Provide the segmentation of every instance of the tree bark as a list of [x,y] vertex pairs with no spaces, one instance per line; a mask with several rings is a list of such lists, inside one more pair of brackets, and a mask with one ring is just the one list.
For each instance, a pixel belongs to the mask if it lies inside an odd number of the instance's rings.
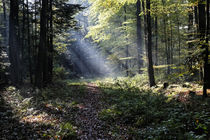
[[48,54],[49,56],[48,61],[49,59],[48,63],[49,63],[48,67],[49,73],[49,82],[52,82],[53,70],[53,12],[52,5],[53,7],[52,2],[54,0],[50,0],[50,9],[49,7],[50,15],[50,36],[49,40],[50,38],[49,45],[49,54]]
[[6,5],[5,0],[2,0],[3,7],[3,11],[4,23],[3,21],[4,25],[4,35],[3,33],[4,39],[4,44],[6,47],[8,43],[8,39],[7,36],[8,38],[7,29],[7,18],[6,9]]
[[[146,11],[145,4],[144,0],[142,0],[142,8],[144,15],[144,41],[145,47],[147,50],[148,46],[147,48],[148,45],[147,40],[148,42],[147,33],[147,22]],[[147,51],[146,51],[146,55],[147,55]]]
[[[126,70],[126,76],[129,76],[129,62],[126,58],[126,64],[125,62]],[[125,12],[124,18],[124,22],[128,21],[127,20],[127,15],[126,17],[127,12],[126,5],[124,7],[124,14]],[[127,59],[129,56],[129,54],[128,45],[126,44],[125,52]],[[127,44],[127,24],[124,24],[125,28],[125,30],[126,42]]]
[[[209,81],[210,75],[208,71],[210,67],[209,66],[208,62],[209,48],[209,38],[208,40],[209,32],[209,0],[206,0],[206,22],[207,20],[206,24],[207,22],[206,27],[206,45],[204,45],[205,49],[204,56],[204,78],[203,93],[203,97],[207,97],[208,96],[207,93],[207,88],[210,88],[210,83]],[[202,9],[201,11],[203,11]]]
[[[193,12],[191,11],[193,11],[192,7],[189,8],[188,17],[188,41],[191,41],[193,39],[192,36],[193,38],[192,34],[193,34],[192,30],[193,26]],[[188,43],[188,50],[189,48],[188,52],[189,51],[188,55],[191,56],[192,52],[191,51],[193,43],[192,45],[192,43]]]
[[146,0],[147,18],[147,29],[148,35],[147,33],[148,38],[147,36],[148,40],[148,46],[147,50],[148,54],[147,59],[148,57],[148,69],[149,81],[150,87],[155,86],[154,70],[153,67],[152,52],[152,35],[151,26],[151,22],[150,7],[150,0]]
[[18,33],[19,27],[18,20],[19,4],[17,0],[10,0],[10,8],[9,25],[9,57],[11,65],[10,66],[10,71],[11,81],[14,85],[18,85],[21,84],[22,79],[21,81],[20,66],[20,55],[19,48]]
[[142,69],[143,63],[142,57],[143,51],[143,46],[142,39],[143,41],[142,36],[142,29],[141,18],[140,13],[141,15],[141,4],[140,0],[137,0],[136,6],[137,10],[136,14],[137,18],[137,48],[138,56],[137,54],[138,58],[138,73],[141,74],[142,72],[141,67]]
[[31,85],[33,82],[32,72],[32,68],[31,53],[31,42],[30,27],[30,19],[29,14],[30,16],[29,9],[29,1],[27,0],[27,26],[28,32],[27,30],[28,36],[27,34],[28,38],[27,36],[28,41],[27,39],[28,43],[28,56],[29,70],[29,74]]
[[178,17],[177,16],[177,21],[178,27],[177,25],[178,33],[178,50],[179,62],[179,66],[181,63],[180,64],[181,60],[181,40],[180,27],[180,22]]
[[46,44],[47,46],[46,42],[47,36],[47,9],[48,1],[46,0],[42,0],[42,4],[41,13],[40,18],[41,16],[40,23],[40,41],[38,51],[38,58],[36,70],[35,85],[40,88],[42,88],[43,87],[45,83],[44,79],[46,79],[46,76],[44,72],[45,68],[44,70],[46,63],[47,55],[46,50],[47,52]]
[[155,64],[157,67],[158,63],[158,18],[159,17],[155,16]]

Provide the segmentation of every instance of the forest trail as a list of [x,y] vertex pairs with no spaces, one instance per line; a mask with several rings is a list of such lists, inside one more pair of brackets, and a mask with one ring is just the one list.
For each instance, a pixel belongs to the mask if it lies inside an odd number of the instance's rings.
[[[87,83],[86,86],[85,94],[80,98],[80,102],[77,106],[79,109],[75,116],[77,116],[75,119],[76,125],[78,128],[77,135],[79,139],[84,140],[111,140],[120,139],[125,140],[129,139],[129,134],[128,136],[127,132],[129,126],[124,126],[119,120],[112,124],[108,123],[107,120],[101,119],[100,117],[100,113],[101,113],[103,109],[108,109],[110,105],[106,102],[105,98],[106,98],[102,91],[101,90],[96,84],[92,83]],[[118,128],[118,133],[120,133],[116,135],[114,131],[116,131],[116,125]]]
[[[116,89],[117,84],[105,85],[100,85],[88,82],[68,81],[57,83],[41,91],[37,91],[30,87],[26,87],[22,89],[17,89],[11,86],[7,87],[0,92],[0,140],[6,139],[11,140],[15,139],[19,140],[26,139],[35,139],[40,140],[44,139],[61,140],[110,140],[119,139],[126,140],[139,137],[133,132],[139,132],[143,139],[145,133],[150,135],[149,130],[153,129],[158,131],[158,128],[154,125],[145,121],[137,122],[143,127],[134,127],[138,124],[134,121],[139,116],[145,116],[153,121],[159,121],[169,113],[168,117],[163,121],[167,121],[173,114],[175,119],[181,122],[185,121],[186,116],[191,119],[194,126],[195,118],[197,121],[197,112],[191,112],[195,108],[204,113],[204,116],[209,116],[208,112],[209,108],[209,100],[203,101],[201,96],[196,96],[191,98],[187,89],[179,89],[184,91],[183,92],[179,91],[178,88],[169,88],[163,91],[167,96],[173,96],[169,102],[166,97],[161,94],[158,95],[151,92],[147,93],[147,89],[141,92],[124,89]],[[176,90],[177,94],[172,95]],[[152,108],[148,107],[152,104]],[[202,104],[201,108],[198,104]],[[150,112],[151,108],[154,111]],[[200,118],[201,121],[205,119]],[[190,129],[185,131],[192,131]],[[137,108],[134,111],[133,108]],[[150,114],[146,116],[149,112]]]
[[[10,87],[5,88],[5,90],[0,92],[0,120],[1,124],[0,133],[3,139],[52,139],[93,140],[110,140],[114,139],[114,138],[111,132],[111,126],[104,120],[100,120],[99,113],[108,106],[103,99],[104,95],[96,84],[88,83],[82,85],[69,85],[67,89],[67,96],[63,95],[64,93],[57,87],[52,90],[52,92],[47,93],[45,99],[39,94],[34,93],[31,89],[26,89],[20,90]],[[56,89],[59,91],[60,95],[54,90]],[[49,93],[53,95],[52,99]]]
[[88,83],[86,86],[86,94],[82,97],[81,98],[81,103],[76,106],[80,109],[79,110],[76,115],[77,117],[76,121],[75,119],[76,125],[80,127],[78,131],[78,133],[79,139],[83,140],[96,139],[108,139],[112,138],[107,134],[106,135],[104,130],[105,126],[105,123],[99,119],[99,113],[104,107],[104,105],[102,101],[102,97],[100,89],[94,84]]

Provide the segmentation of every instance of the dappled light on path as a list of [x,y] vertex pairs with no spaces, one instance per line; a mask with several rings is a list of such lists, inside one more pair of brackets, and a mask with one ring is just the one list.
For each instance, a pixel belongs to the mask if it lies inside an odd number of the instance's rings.
[[[183,137],[187,138],[189,133],[192,132],[197,136],[204,138],[207,136],[201,134],[210,130],[207,125],[209,121],[204,121],[208,115],[209,105],[209,100],[202,100],[202,97],[186,91],[190,90],[191,87],[182,87],[179,85],[172,85],[165,89],[161,86],[151,89],[142,85],[143,81],[137,81],[133,83],[125,78],[115,80],[111,79],[100,80],[89,82],[61,81],[46,88],[41,91],[34,91],[30,88],[17,89],[14,87],[6,87],[1,93],[1,97],[0,116],[3,128],[0,128],[0,133],[4,134],[2,138],[11,139],[20,139],[24,138],[29,139],[33,138],[42,139],[59,139],[84,140],[97,139],[108,140],[121,139],[128,140],[134,138],[138,138],[145,139],[152,135],[153,138],[157,137],[166,138],[164,133],[173,138],[177,137],[174,132],[174,128],[179,134],[179,131],[184,132]],[[198,90],[200,86],[194,85]],[[11,123],[11,127],[7,125]],[[178,124],[178,127],[173,128]],[[201,125],[207,127],[201,127]]]

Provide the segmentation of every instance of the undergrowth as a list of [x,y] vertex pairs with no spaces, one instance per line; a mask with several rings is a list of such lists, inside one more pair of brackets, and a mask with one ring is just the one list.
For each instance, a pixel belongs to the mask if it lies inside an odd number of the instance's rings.
[[[155,90],[147,88],[142,85],[145,85],[144,80],[138,79],[138,77],[134,77],[133,79],[126,78],[112,79],[106,79],[102,81],[98,81],[96,82],[104,94],[104,99],[109,105],[108,107],[100,112],[100,118],[106,121],[111,125],[116,126],[114,132],[115,134],[119,126],[118,124],[123,124],[128,127],[130,137],[134,137],[137,139],[141,138],[142,139],[208,139],[210,136],[210,99],[203,100],[201,96],[194,96],[190,97],[188,102],[180,102],[178,99],[165,94],[163,90]],[[178,90],[177,92],[175,96],[176,98],[178,95]]]
[[[31,129],[30,131],[35,131],[40,128],[37,137],[33,136],[34,139],[73,139],[71,140],[77,139],[77,134],[76,132],[77,128],[74,123],[75,112],[77,111],[76,105],[78,100],[79,102],[79,97],[85,93],[85,82],[59,81],[55,81],[53,84],[41,90],[37,89],[34,90],[32,87],[25,87],[18,89],[12,86],[7,87],[5,93],[4,100],[8,102],[8,105],[12,108],[15,115],[19,120],[21,122],[25,125],[30,123]],[[28,138],[27,134],[25,134],[24,139]]]
[[[79,108],[78,107],[81,103],[81,98],[85,98],[88,90],[87,87],[87,83],[91,82],[99,88],[101,93],[98,93],[97,96],[102,96],[101,100],[93,101],[103,103],[103,108],[99,113],[99,118],[105,122],[109,133],[108,134],[117,139],[166,139],[206,139],[210,138],[210,98],[203,100],[201,96],[193,95],[185,95],[189,97],[182,101],[178,99],[181,87],[171,90],[170,87],[164,89],[160,86],[149,88],[147,84],[146,76],[136,76],[131,78],[120,77],[115,79],[111,78],[107,78],[100,80],[68,80],[64,81],[60,80],[56,81],[51,85],[41,90],[29,88],[17,89],[11,86],[6,89],[6,94],[4,94],[4,100],[13,108],[16,115],[20,120],[27,123],[34,120],[39,121],[36,125],[40,125],[40,129],[44,130],[38,134],[42,136],[40,138],[53,139],[77,139],[77,128],[74,121],[77,116],[75,115]],[[188,89],[192,89],[192,86],[188,86]],[[126,138],[122,138],[124,134]],[[175,87],[178,85],[172,85]],[[96,93],[99,90],[95,90]]]

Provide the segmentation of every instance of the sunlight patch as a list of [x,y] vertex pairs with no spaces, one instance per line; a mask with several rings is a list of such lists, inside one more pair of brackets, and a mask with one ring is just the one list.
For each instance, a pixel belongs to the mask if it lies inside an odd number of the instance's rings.
[[37,123],[48,124],[55,123],[59,123],[59,120],[52,118],[48,115],[46,114],[40,114],[38,115],[30,115],[22,118],[20,121],[26,123],[26,122],[31,123]]

